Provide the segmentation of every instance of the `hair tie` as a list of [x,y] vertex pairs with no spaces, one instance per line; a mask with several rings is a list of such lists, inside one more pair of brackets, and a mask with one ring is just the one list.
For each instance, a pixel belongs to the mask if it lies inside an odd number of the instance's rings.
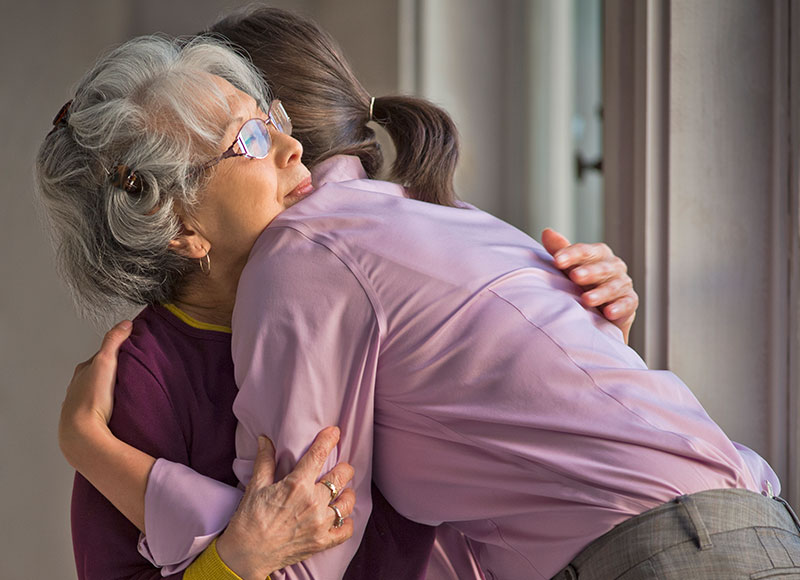
[[130,194],[140,194],[143,189],[143,183],[140,176],[135,171],[124,165],[118,165],[110,174],[111,180],[111,184],[124,190]]
[[369,109],[369,121],[373,121],[373,109],[375,101],[375,97],[371,97]]
[[53,127],[48,134],[48,136],[62,126],[66,126],[68,121],[69,115],[69,110],[73,100],[69,100],[62,106],[57,114],[52,121]]

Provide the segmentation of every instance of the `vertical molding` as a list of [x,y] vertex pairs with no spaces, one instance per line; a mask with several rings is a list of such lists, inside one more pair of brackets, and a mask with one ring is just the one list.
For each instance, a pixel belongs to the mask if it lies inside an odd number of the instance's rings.
[[410,94],[418,94],[420,89],[420,55],[423,49],[420,44],[423,36],[420,29],[421,23],[419,16],[420,10],[419,4],[423,0],[398,0],[398,14],[398,86],[401,93]]
[[530,114],[528,129],[531,151],[526,165],[530,199],[527,219],[531,233],[536,236],[546,227],[553,227],[570,238],[575,238],[575,198],[573,185],[574,155],[571,123],[573,112],[573,65],[574,1],[529,0],[527,29],[530,36],[528,50],[529,85],[528,90]]
[[788,40],[786,47],[789,75],[789,125],[790,129],[788,142],[789,204],[788,251],[789,261],[789,276],[788,317],[789,322],[788,349],[788,406],[789,410],[788,425],[788,480],[784,482],[784,494],[794,506],[800,505],[800,359],[800,285],[800,7],[797,3],[786,0],[785,4],[786,19],[789,23]]
[[773,468],[780,474],[788,474],[790,457],[789,444],[791,440],[789,422],[791,405],[789,383],[791,317],[786,314],[790,312],[790,278],[792,269],[790,250],[790,237],[789,218],[791,210],[790,197],[791,184],[790,157],[790,66],[789,39],[790,29],[788,0],[775,0],[773,16],[773,83],[772,166],[770,247],[770,288],[768,346],[768,409],[769,425],[768,430],[769,454]]
[[668,250],[669,75],[670,1],[605,0],[605,76],[604,101],[605,105],[604,162],[606,185],[606,207],[605,224],[606,238],[615,250],[630,266],[633,280],[641,299],[637,321],[632,330],[631,344],[652,368],[667,368],[667,300]]
[[[606,241],[622,259],[632,267],[634,248],[630,227],[633,221],[632,205],[630,201],[634,193],[633,180],[633,136],[636,119],[632,118],[634,86],[633,5],[623,0],[604,0],[603,63],[603,87],[604,121],[603,144],[605,191],[604,229]],[[640,352],[639,330],[644,324],[644,318],[642,314],[632,328],[631,345]],[[630,269],[636,288],[641,288],[639,276],[635,268]]]
[[635,244],[640,250],[635,258],[635,267],[643,273],[645,298],[644,304],[645,314],[643,356],[652,368],[665,369],[668,365],[668,289],[669,255],[668,251],[669,189],[668,177],[669,173],[670,25],[670,0],[648,0],[637,4],[636,55],[645,62],[638,64],[637,70],[643,78],[637,87],[635,115],[644,121],[636,135],[636,156],[643,156],[635,161],[634,185],[643,195],[635,197],[633,226]]
[[536,236],[537,232],[533,231],[529,220],[531,201],[530,197],[531,185],[528,172],[521,169],[528,166],[533,156],[530,129],[531,123],[531,70],[530,61],[532,38],[529,27],[532,3],[527,0],[508,0],[503,23],[505,42],[504,50],[505,54],[502,64],[506,86],[494,98],[503,108],[495,111],[503,124],[505,137],[499,144],[503,151],[505,190],[501,200],[500,215],[515,226]]

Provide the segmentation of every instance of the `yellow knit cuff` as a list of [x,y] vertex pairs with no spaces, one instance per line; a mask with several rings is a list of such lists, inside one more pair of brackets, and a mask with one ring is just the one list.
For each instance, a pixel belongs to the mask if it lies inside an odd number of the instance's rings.
[[229,568],[221,559],[216,548],[216,538],[195,560],[186,570],[183,576],[184,580],[242,580],[238,575]]

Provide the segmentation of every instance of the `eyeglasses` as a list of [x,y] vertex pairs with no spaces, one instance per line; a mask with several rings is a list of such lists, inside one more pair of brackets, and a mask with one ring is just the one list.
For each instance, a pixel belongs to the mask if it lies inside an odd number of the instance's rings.
[[292,135],[292,123],[280,100],[275,99],[270,104],[266,120],[259,118],[253,118],[245,122],[239,131],[235,140],[231,145],[222,155],[203,166],[204,169],[208,169],[223,160],[232,157],[243,156],[254,159],[264,159],[268,154],[273,143],[267,126],[270,122],[278,131],[287,135]]

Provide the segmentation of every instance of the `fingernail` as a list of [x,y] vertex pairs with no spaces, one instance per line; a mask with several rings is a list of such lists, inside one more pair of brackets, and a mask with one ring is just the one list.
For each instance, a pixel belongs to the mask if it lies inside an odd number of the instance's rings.
[[566,264],[568,260],[567,261],[568,256],[564,254],[558,254],[554,259],[556,264],[560,266],[562,266]]
[[597,300],[598,296],[599,295],[593,292],[590,292],[586,294],[586,299],[591,302],[593,302]]
[[620,309],[620,308],[616,306],[613,306],[609,307],[609,315],[613,316],[619,313]]
[[132,326],[132,322],[129,320],[124,320],[119,323],[119,327],[124,330],[129,330]]
[[587,270],[583,268],[579,268],[574,271],[574,273],[576,276],[581,278],[587,275]]
[[267,444],[267,437],[263,435],[259,435],[258,438],[258,448],[259,450],[263,450],[266,448]]

